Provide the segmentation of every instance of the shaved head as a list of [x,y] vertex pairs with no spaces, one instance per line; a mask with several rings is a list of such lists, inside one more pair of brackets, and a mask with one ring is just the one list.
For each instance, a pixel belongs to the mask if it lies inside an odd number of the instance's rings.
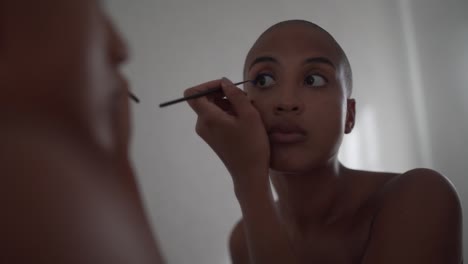
[[277,30],[282,29],[289,27],[305,27],[311,30],[321,32],[324,38],[326,38],[333,47],[338,56],[340,61],[339,65],[342,69],[344,76],[345,83],[343,85],[346,90],[347,96],[350,97],[352,92],[352,72],[350,64],[348,59],[344,51],[338,43],[330,33],[318,25],[314,23],[304,20],[286,20],[273,25],[261,34],[252,47],[246,57],[244,64],[244,68],[243,72],[244,76],[246,75],[248,68],[247,64],[252,58],[257,49],[261,44],[262,40],[268,35],[274,34]]

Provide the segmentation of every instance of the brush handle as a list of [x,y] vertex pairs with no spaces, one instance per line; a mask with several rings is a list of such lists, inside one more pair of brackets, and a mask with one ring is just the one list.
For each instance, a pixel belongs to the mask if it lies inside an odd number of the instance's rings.
[[[217,87],[211,88],[195,94],[170,101],[163,103],[159,105],[160,108],[164,107],[187,100],[194,99],[214,93],[221,92],[222,92],[222,88],[219,86]],[[235,86],[248,82],[253,82],[250,80],[245,81],[239,82],[234,84]]]
[[128,91],[128,95],[134,102],[139,103],[140,101],[138,97],[134,94],[132,92]]
[[211,88],[199,93],[194,94],[186,97],[184,97],[170,101],[161,104],[158,106],[163,107],[167,106],[187,100],[194,99],[214,93],[223,91],[221,87],[214,87],[216,88]]

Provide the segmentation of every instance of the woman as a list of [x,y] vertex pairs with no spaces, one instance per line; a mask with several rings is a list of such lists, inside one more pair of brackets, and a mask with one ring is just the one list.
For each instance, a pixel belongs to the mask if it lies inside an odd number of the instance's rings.
[[128,154],[129,135],[128,104],[128,87],[119,70],[127,56],[125,46],[96,0],[57,0],[27,1],[1,0],[0,43],[0,88],[2,92],[0,107],[2,126],[0,133],[0,170],[2,177],[0,185],[0,202],[3,214],[0,220],[1,246],[0,263],[45,263],[49,264],[116,263],[163,263],[143,208]]
[[[244,80],[252,80],[245,88],[245,93],[236,87],[227,79],[211,81],[186,90],[185,96],[220,85],[224,93],[188,101],[198,116],[196,131],[212,148],[224,163],[233,179],[234,189],[242,211],[242,218],[233,229],[230,239],[231,258],[234,264],[315,263],[412,263],[462,263],[461,238],[462,224],[460,203],[455,190],[449,181],[437,172],[427,169],[416,169],[403,173],[389,173],[353,170],[342,165],[336,157],[344,134],[351,133],[355,122],[355,100],[351,98],[352,87],[351,68],[343,50],[328,32],[313,23],[297,19],[276,24],[262,34],[247,55],[244,71]],[[269,185],[270,178],[278,195],[278,200],[274,201]]]

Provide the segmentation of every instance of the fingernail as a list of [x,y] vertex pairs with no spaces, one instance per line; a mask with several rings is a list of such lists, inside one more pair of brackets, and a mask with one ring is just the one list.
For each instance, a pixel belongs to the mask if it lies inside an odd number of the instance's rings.
[[222,83],[224,83],[226,85],[232,85],[233,84],[232,81],[231,82],[228,78],[224,77],[222,79]]

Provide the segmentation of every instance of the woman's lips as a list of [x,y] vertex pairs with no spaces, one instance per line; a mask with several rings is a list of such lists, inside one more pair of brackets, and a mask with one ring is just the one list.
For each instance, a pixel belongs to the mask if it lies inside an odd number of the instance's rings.
[[305,140],[305,135],[301,133],[295,132],[288,133],[282,132],[274,132],[269,134],[270,141],[274,143],[289,144],[301,142]]
[[305,140],[306,138],[306,134],[305,130],[298,126],[291,124],[277,124],[279,125],[272,126],[269,131],[269,137],[271,142],[275,143],[288,144],[297,143]]

